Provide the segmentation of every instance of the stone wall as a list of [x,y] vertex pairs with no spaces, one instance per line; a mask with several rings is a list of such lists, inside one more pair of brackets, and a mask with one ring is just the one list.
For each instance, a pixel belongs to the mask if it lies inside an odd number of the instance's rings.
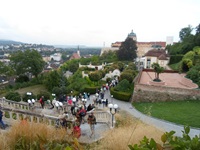
[[132,97],[132,102],[150,102],[165,101],[169,101],[186,100],[200,100],[200,90],[196,89],[187,89],[168,87],[161,86],[147,85],[139,84],[136,82],[134,90],[134,93]]

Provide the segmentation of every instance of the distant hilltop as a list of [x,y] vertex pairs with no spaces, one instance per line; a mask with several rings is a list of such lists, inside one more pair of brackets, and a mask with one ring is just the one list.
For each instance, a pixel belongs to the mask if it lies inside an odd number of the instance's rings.
[[18,44],[16,45],[20,44],[24,44],[25,43],[21,42],[10,40],[0,39],[0,45],[6,46],[4,45]]

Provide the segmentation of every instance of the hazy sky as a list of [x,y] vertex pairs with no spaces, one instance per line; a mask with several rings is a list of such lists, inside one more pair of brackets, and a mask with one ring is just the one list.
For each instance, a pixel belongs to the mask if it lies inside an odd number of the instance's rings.
[[123,41],[132,30],[136,33],[138,41],[166,41],[166,36],[173,36],[175,41],[179,41],[179,30],[190,25],[195,28],[200,22],[200,0],[0,0],[0,39],[7,39],[30,43],[56,45],[75,45],[98,46],[103,46],[104,41],[107,47],[116,41]]

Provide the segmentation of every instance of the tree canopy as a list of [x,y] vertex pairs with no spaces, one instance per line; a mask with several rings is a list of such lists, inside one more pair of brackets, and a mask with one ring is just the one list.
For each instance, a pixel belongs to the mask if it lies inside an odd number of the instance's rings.
[[42,72],[44,67],[45,63],[43,60],[41,55],[35,50],[28,50],[24,51],[17,51],[17,52],[12,54],[10,59],[11,63],[11,65],[16,72],[17,75],[21,75],[30,73],[36,77],[38,76],[38,74]]
[[163,66],[162,68],[158,63],[153,63],[152,66],[153,70],[154,68],[155,73],[155,77],[154,81],[161,81],[159,78],[159,74],[163,72],[164,70]]
[[[200,23],[196,28],[192,28],[192,26],[188,25],[190,26],[182,28],[180,32],[179,33],[180,40],[179,42],[174,44],[175,45],[168,45],[167,48],[171,56],[172,55],[183,54],[183,55],[190,51],[196,46],[200,46]],[[195,30],[194,32],[192,31]]]
[[133,58],[134,60],[137,56],[136,51],[137,50],[136,41],[131,38],[127,38],[124,42],[123,41],[118,51],[117,50],[117,54],[118,60],[124,60],[133,61]]

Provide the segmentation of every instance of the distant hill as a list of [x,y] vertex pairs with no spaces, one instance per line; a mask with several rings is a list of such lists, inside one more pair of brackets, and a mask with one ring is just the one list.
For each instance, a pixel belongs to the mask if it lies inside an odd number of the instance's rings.
[[78,45],[52,45],[56,48],[71,48],[76,49],[80,48],[78,49],[92,48],[102,48],[100,47],[95,46],[97,47],[93,46],[92,46]]
[[17,44],[23,44],[25,43],[21,42],[9,40],[0,39],[0,45],[4,45]]

